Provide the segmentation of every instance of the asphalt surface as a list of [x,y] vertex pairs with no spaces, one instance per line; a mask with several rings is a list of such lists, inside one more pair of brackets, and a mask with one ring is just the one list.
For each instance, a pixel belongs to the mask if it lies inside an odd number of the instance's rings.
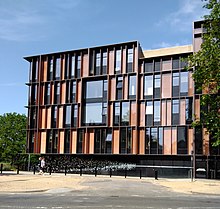
[[93,178],[81,183],[87,189],[83,189],[57,188],[44,191],[31,191],[16,193],[11,192],[5,193],[0,193],[0,209],[58,209],[81,208],[89,208],[93,209],[100,208],[133,208],[170,209],[190,209],[188,208],[197,209],[220,209],[220,198],[218,195],[190,194],[178,193],[169,191],[167,188],[160,185],[156,185],[150,182],[119,178],[115,179],[113,178],[109,179],[101,178]]

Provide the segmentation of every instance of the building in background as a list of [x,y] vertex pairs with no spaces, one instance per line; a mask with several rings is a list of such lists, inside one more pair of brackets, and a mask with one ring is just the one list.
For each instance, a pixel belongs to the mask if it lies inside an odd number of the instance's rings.
[[202,21],[194,22],[193,37],[193,44],[190,45],[143,51],[137,41],[128,42],[102,46],[27,57],[24,57],[30,64],[29,96],[28,105],[27,152],[32,153],[50,154],[54,153],[61,154],[84,155],[104,157],[115,156],[119,160],[127,159],[132,160],[141,165],[164,166],[191,166],[191,155],[193,150],[198,162],[195,169],[201,167],[206,169],[207,165],[211,167],[220,165],[207,160],[212,155],[219,155],[219,149],[212,149],[205,128],[193,129],[191,125],[194,115],[200,118],[200,96],[202,92],[196,91],[192,77],[192,71],[185,70],[186,62],[182,59],[199,50],[202,40],[201,35],[203,31]]

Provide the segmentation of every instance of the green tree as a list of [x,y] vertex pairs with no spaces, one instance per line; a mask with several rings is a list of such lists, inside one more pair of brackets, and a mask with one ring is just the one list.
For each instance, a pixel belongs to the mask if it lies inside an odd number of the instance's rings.
[[212,139],[213,145],[216,146],[220,144],[220,87],[220,4],[219,0],[205,0],[204,8],[208,9],[210,11],[209,14],[204,16],[204,25],[203,42],[201,45],[201,49],[196,53],[188,57],[189,65],[189,69],[192,68],[194,69],[193,73],[193,77],[197,90],[202,91],[207,93],[202,95],[200,100],[201,104],[204,108],[201,112],[203,116],[200,120],[196,119],[193,123],[194,126],[201,125],[206,128]]
[[0,115],[0,160],[3,161],[13,163],[18,153],[23,153],[25,152],[26,142],[26,130],[25,132],[26,126],[26,116],[21,114],[13,113],[7,113],[3,115]]

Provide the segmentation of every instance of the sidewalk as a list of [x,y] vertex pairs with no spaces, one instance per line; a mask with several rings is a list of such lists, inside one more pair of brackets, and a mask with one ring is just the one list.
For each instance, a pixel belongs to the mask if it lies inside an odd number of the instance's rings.
[[[53,173],[50,175],[47,173],[43,175],[33,174],[33,172],[26,172],[20,171],[18,176],[15,172],[3,172],[3,174],[0,174],[0,193],[9,193],[26,192],[45,192],[52,189],[58,189],[62,188],[74,190],[83,190],[89,188],[83,183],[88,182],[97,181],[97,179],[101,181],[107,180],[111,178],[109,176],[99,175],[96,177],[92,175],[86,175],[80,176],[77,174],[67,174],[66,176],[62,173]],[[220,181],[218,180],[197,179],[193,182],[191,182],[191,179],[162,179],[156,180],[153,178],[144,178],[140,179],[137,177],[131,177],[127,176],[126,181],[139,181],[148,182],[165,187],[171,191],[190,194],[194,193],[203,194],[220,195]],[[113,181],[123,181],[124,177],[122,176],[112,176],[111,179]]]

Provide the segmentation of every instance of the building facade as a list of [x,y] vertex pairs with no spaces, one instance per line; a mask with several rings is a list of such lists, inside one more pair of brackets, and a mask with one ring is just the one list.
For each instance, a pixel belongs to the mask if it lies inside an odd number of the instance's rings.
[[[194,22],[192,45],[174,47],[162,49],[142,51],[139,42],[135,41],[69,51],[25,57],[30,64],[30,78],[27,84],[29,88],[27,140],[27,153],[34,153],[48,154],[55,153],[59,154],[110,155],[116,155],[122,157],[126,155],[132,156],[139,156],[143,159],[154,158],[158,160],[175,159],[182,159],[186,156],[191,156],[193,150],[196,155],[209,156],[213,152],[210,146],[209,137],[206,133],[205,128],[193,129],[191,125],[194,116],[200,118],[200,97],[202,92],[196,91],[192,77],[192,72],[185,69],[187,64],[184,60],[187,56],[199,50],[202,40],[201,35],[203,31],[202,22]],[[213,154],[219,155],[219,150],[215,150]]]

